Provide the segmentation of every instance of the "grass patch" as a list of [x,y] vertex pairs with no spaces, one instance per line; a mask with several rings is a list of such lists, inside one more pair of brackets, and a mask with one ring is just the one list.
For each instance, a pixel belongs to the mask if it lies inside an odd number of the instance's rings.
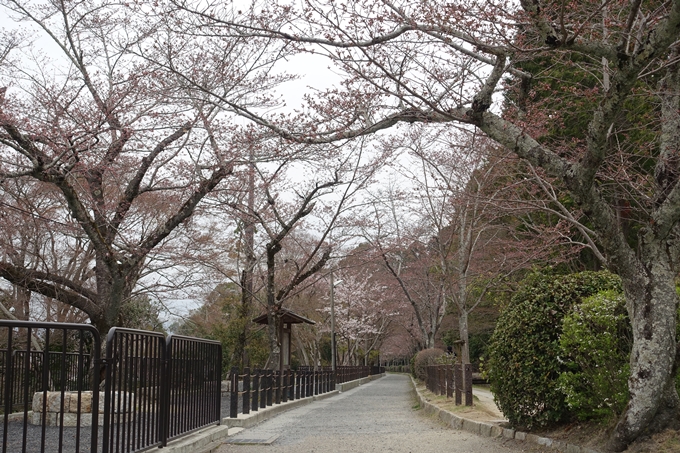
[[455,403],[455,398],[448,398],[444,395],[435,395],[423,385],[417,385],[418,390],[425,399],[439,408],[454,413],[462,414],[474,412],[478,412],[482,410],[477,396],[473,395],[473,406],[457,405]]

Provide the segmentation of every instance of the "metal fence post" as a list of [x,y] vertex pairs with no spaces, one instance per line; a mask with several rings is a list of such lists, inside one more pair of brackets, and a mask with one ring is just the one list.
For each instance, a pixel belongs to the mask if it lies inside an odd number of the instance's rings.
[[[301,391],[300,393],[301,387],[301,382],[302,382],[301,378],[302,372],[298,369],[295,374],[295,399],[300,399]],[[304,398],[304,393],[303,396]]]
[[453,365],[447,365],[445,369],[446,378],[446,394],[447,398],[452,398],[453,396]]
[[445,396],[446,396],[447,391],[446,384],[446,373],[447,365],[440,365],[440,395]]
[[260,383],[260,370],[255,368],[253,376],[253,387],[252,410],[257,412],[259,407]]
[[169,412],[170,408],[171,388],[171,376],[174,371],[170,358],[173,354],[172,347],[172,343],[165,341],[165,356],[161,358],[160,369],[160,385],[158,398],[160,399],[159,430],[159,436],[161,440],[161,445],[166,446],[169,435],[170,427],[170,416]]
[[238,367],[232,367],[230,374],[230,385],[231,389],[230,400],[230,418],[237,418],[238,412],[238,399],[239,395],[238,388]]
[[265,408],[267,404],[267,370],[260,370],[260,408]]
[[267,397],[266,402],[267,406],[272,406],[273,404],[273,382],[274,374],[273,370],[268,370],[266,371],[267,375]]
[[250,370],[247,366],[245,369],[244,367],[243,386],[243,414],[249,414],[250,412],[251,385],[251,379]]
[[282,400],[282,374],[280,370],[275,370],[274,373],[274,380],[275,390],[274,394],[275,404],[280,404]]

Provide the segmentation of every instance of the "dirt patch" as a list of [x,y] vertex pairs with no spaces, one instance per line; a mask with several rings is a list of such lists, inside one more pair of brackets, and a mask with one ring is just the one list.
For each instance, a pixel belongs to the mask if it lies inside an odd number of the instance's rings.
[[440,408],[465,418],[477,421],[492,422],[499,422],[503,417],[492,402],[490,403],[481,399],[473,394],[473,406],[455,405],[455,400],[444,396],[435,395],[424,387],[424,385],[420,384],[417,387],[419,393],[429,402]]
[[531,431],[531,433],[557,440],[570,444],[589,448],[598,451],[604,451],[604,446],[607,440],[607,435],[610,427],[600,424],[590,424],[575,423],[548,430],[539,430]]
[[[604,447],[614,426],[612,421],[611,426],[594,423],[588,424],[574,424],[561,427],[550,430],[538,431],[532,433],[542,436],[572,444],[590,448],[597,451],[605,451]],[[668,430],[649,436],[643,436],[626,449],[626,453],[680,453],[680,432],[673,430]]]
[[646,437],[641,439],[630,447],[626,452],[635,453],[673,453],[680,452],[680,432],[673,430],[666,430],[666,431],[656,434],[650,437]]

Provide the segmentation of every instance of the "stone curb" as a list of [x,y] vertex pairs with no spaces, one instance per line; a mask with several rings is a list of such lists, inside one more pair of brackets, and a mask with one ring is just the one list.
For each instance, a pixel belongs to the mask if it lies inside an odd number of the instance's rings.
[[385,374],[371,376],[342,384],[336,385],[336,390],[323,394],[292,401],[268,407],[246,415],[238,413],[238,418],[222,418],[221,425],[205,428],[168,443],[167,447],[163,448],[164,453],[211,453],[217,450],[223,443],[224,439],[288,410],[317,401],[326,399],[343,392],[384,376]]
[[340,384],[336,384],[336,390],[341,393],[349,390],[374,380],[385,376],[385,373],[381,374],[368,376],[368,377]]
[[216,451],[222,443],[223,439],[232,434],[227,426],[223,425],[214,426],[200,430],[176,440],[168,443],[163,449],[164,453],[210,453]]
[[411,381],[416,394],[417,398],[425,413],[434,416],[453,429],[464,430],[480,436],[496,438],[513,439],[532,443],[565,453],[599,453],[598,451],[588,448],[582,447],[553,439],[502,427],[497,424],[477,421],[465,418],[440,408],[426,400],[424,396],[419,391],[412,376]]

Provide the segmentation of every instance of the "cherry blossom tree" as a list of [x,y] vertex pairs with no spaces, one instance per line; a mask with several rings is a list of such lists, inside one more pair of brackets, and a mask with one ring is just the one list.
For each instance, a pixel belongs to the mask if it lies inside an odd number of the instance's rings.
[[566,260],[584,245],[568,241],[571,224],[556,215],[554,221],[540,223],[533,219],[532,213],[553,212],[560,202],[552,197],[540,197],[528,191],[543,193],[534,187],[538,181],[551,188],[550,184],[537,175],[531,178],[516,176],[517,159],[488,141],[482,134],[463,130],[455,131],[442,127],[413,126],[384,140],[383,146],[402,152],[395,167],[399,175],[399,185],[377,194],[372,203],[372,211],[365,223],[364,236],[370,243],[387,273],[396,284],[394,290],[404,297],[407,307],[402,311],[412,315],[405,324],[421,348],[433,348],[446,313],[453,313],[457,317],[459,337],[465,343],[461,353],[466,364],[469,360],[468,315],[487,298],[489,291],[498,289],[511,274],[526,269],[535,263],[558,262]]
[[[357,364],[361,363],[356,357],[360,351],[363,357],[362,364],[367,365],[371,351],[378,350],[394,319],[399,313],[389,306],[385,287],[372,274],[366,274],[364,268],[356,269],[349,268],[337,273],[337,279],[342,282],[334,288],[335,317],[335,326],[336,334],[346,347],[344,355],[340,358],[339,362],[344,365]],[[330,306],[326,306],[321,311],[330,316]]]
[[[3,240],[0,256],[0,277],[18,288],[66,303],[84,312],[102,333],[118,323],[122,308],[154,262],[158,270],[168,268],[163,253],[172,254],[172,241],[181,238],[202,201],[232,172],[234,159],[240,151],[229,144],[237,129],[214,100],[207,102],[200,93],[157,63],[170,55],[176,67],[186,67],[204,56],[196,46],[191,54],[173,51],[174,47],[188,44],[179,40],[166,41],[163,22],[123,5],[104,2],[27,2],[8,0],[2,2],[3,13],[22,25],[35,42],[15,44],[4,58],[0,71],[4,86],[0,103],[0,169],[3,212],[23,213],[18,229],[32,227],[28,242],[10,238]],[[248,94],[271,82],[267,73],[260,70],[273,62],[252,49],[253,41],[235,39],[222,42],[222,51],[230,51],[230,71],[213,69],[212,87],[221,86],[223,99],[255,106],[259,101]],[[31,193],[49,194],[50,204],[44,207],[29,199]],[[36,244],[45,236],[49,240]]]
[[[677,153],[680,93],[677,58],[680,17],[680,2],[611,1],[570,4],[523,0],[513,5],[492,0],[448,2],[363,1],[347,3],[307,0],[298,7],[273,2],[228,18],[214,5],[198,17],[217,34],[275,38],[300,50],[327,57],[344,80],[306,105],[302,117],[294,124],[250,109],[241,113],[289,139],[304,142],[327,142],[371,134],[406,122],[467,124],[475,127],[561,184],[585,217],[607,267],[621,275],[635,338],[631,355],[630,402],[611,436],[609,448],[620,452],[646,430],[662,429],[677,420],[680,403],[674,384],[676,364],[675,314],[679,299],[674,289],[677,274],[680,174]],[[634,237],[629,236],[620,204],[622,198],[636,211]],[[276,17],[278,26],[252,28],[251,12],[260,17]],[[557,63],[561,69],[559,88],[540,77]],[[560,121],[576,108],[579,121],[568,126]],[[549,103],[536,97],[537,88],[549,95]],[[506,93],[512,105],[502,104],[501,91]],[[640,100],[655,105],[653,109],[641,107]],[[644,140],[636,131],[648,131]]]
[[259,228],[262,232],[259,236],[260,246],[252,248],[253,257],[247,262],[255,276],[262,271],[264,297],[252,292],[266,310],[271,351],[270,363],[279,363],[280,341],[277,328],[284,304],[312,284],[331,258],[333,251],[329,236],[332,231],[343,227],[359,192],[372,180],[379,158],[363,158],[364,144],[347,147],[296,145],[263,137],[258,145],[258,150],[251,158],[249,174],[255,181],[248,180],[247,187],[256,187],[258,194],[251,199],[252,192],[248,188],[243,191],[244,196],[228,204],[238,212],[240,217]]

